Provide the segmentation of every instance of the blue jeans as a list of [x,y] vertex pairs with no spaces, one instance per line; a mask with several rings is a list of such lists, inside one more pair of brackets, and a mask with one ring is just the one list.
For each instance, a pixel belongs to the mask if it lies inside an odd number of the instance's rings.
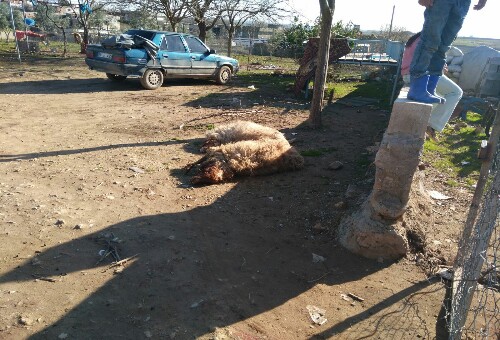
[[445,54],[449,49],[461,28],[470,6],[471,0],[434,0],[433,6],[427,8],[424,13],[425,19],[420,40],[416,48],[410,67],[410,73],[411,77],[418,78],[427,74],[434,75],[442,75],[443,69],[445,62]]

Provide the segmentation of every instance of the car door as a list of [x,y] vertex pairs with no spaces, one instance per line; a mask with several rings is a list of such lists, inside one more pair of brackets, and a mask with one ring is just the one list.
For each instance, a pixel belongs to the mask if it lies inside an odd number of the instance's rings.
[[206,45],[201,42],[197,37],[191,36],[183,36],[188,46],[190,53],[192,67],[191,74],[197,76],[209,76],[214,74],[217,66],[217,62],[214,57],[210,54],[209,50]]
[[172,35],[166,35],[161,45],[160,49],[162,50],[160,58],[160,61],[162,68],[166,69],[167,75],[174,76],[190,75],[191,71],[191,63],[190,54],[187,49],[180,35],[174,34]]

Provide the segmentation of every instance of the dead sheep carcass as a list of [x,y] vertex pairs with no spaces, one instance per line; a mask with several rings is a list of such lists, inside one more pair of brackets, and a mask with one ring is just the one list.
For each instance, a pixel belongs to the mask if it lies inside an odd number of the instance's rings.
[[257,124],[249,121],[236,121],[221,126],[207,133],[207,139],[204,143],[200,151],[205,152],[210,148],[224,144],[233,143],[241,141],[254,141],[266,139],[279,139],[286,140],[282,133],[275,129]]
[[231,180],[236,176],[256,176],[301,169],[304,165],[304,160],[297,150],[291,146],[282,133],[275,129],[267,127],[249,121],[237,121],[229,124],[222,125],[211,132],[207,133],[207,139],[200,150],[207,154],[196,162],[187,167],[187,172],[196,166],[197,172],[191,179],[191,184],[213,184]]

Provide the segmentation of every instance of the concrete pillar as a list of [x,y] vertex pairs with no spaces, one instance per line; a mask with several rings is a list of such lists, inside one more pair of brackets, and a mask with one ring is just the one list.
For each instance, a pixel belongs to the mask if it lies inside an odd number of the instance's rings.
[[410,101],[406,99],[406,92],[401,91],[399,98],[394,102],[390,121],[375,159],[376,173],[374,186],[372,192],[366,201],[362,204],[361,209],[343,220],[339,228],[339,239],[342,245],[354,253],[370,258],[396,259],[405,255],[408,250],[406,231],[398,221],[403,215],[407,206],[414,175],[417,169],[424,141],[427,125],[433,105]]

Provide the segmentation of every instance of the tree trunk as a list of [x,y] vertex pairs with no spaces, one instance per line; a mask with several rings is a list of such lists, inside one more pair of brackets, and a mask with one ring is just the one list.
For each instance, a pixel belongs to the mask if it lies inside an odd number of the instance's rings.
[[171,22],[172,31],[175,32],[177,32],[177,23],[173,22]]
[[89,36],[88,27],[85,25],[83,28],[84,32],[83,33],[83,37],[81,45],[81,49],[80,53],[83,54],[87,53],[86,52],[86,48],[89,43]]
[[319,0],[321,8],[321,13],[322,17],[321,24],[321,32],[318,55],[318,60],[314,83],[314,89],[310,112],[309,121],[314,128],[318,128],[322,125],[321,118],[321,112],[323,108],[324,91],[325,87],[328,67],[331,32],[332,23],[335,4],[335,0]]
[[198,22],[199,34],[199,39],[203,42],[205,43],[206,41],[207,30],[207,26],[205,21],[200,21],[202,22]]
[[228,57],[231,57],[232,49],[232,44],[234,33],[234,28],[233,28],[228,31],[228,43],[227,48],[228,46],[227,53]]
[[66,32],[64,28],[62,28],[63,38],[63,58],[65,58],[67,54],[67,39]]

